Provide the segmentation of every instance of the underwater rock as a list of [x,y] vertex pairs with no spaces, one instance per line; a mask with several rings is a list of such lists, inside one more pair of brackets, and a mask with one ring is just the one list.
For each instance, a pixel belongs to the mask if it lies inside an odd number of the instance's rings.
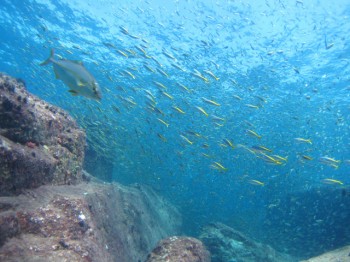
[[278,262],[282,261],[286,262],[294,260],[286,255],[277,252],[272,248],[270,246],[255,242],[241,233],[221,223],[212,223],[203,228],[202,232],[199,238],[205,245],[211,253],[212,262],[253,262],[257,261],[272,262]]
[[300,261],[303,262],[326,262],[335,261],[333,262],[340,261],[338,262],[346,261],[350,261],[350,245],[343,247],[326,253],[316,257],[310,258],[311,259]]
[[75,121],[66,112],[59,108],[49,104],[27,92],[23,82],[0,73],[0,196],[19,194],[23,189],[30,188],[34,188],[44,184],[73,184],[81,180],[82,165],[84,157],[85,143],[85,134],[83,130],[79,129]]
[[136,185],[131,187],[127,187],[116,184],[105,184],[92,182],[74,185],[51,186],[47,185],[31,190],[27,190],[18,196],[14,197],[0,197],[0,261],[90,261],[103,262],[116,261],[121,262],[144,261],[148,254],[160,239],[179,233],[181,218],[177,210],[165,201],[148,187]]
[[146,262],[162,262],[166,261],[173,262],[210,262],[210,255],[204,246],[202,242],[194,238],[188,237],[180,237],[174,236],[166,239],[161,240],[158,244],[149,255]]

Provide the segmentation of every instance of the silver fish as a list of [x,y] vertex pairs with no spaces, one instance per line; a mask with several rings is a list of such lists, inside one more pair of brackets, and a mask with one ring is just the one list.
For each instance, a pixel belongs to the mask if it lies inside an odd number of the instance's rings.
[[100,88],[94,77],[87,70],[82,63],[83,62],[62,59],[58,60],[54,60],[54,51],[52,48],[50,55],[51,56],[39,65],[43,66],[52,63],[53,63],[53,67],[56,78],[61,80],[70,88],[69,92],[74,96],[79,95],[83,96],[100,101],[102,97],[101,94]]

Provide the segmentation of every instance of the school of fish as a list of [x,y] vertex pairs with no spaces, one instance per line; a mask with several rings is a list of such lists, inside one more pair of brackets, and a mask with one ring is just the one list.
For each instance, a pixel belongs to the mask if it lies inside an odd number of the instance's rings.
[[[348,169],[350,161],[338,145],[342,140],[348,116],[333,99],[320,96],[329,91],[328,82],[317,83],[308,72],[309,68],[299,58],[294,61],[292,57],[302,56],[306,46],[287,36],[296,32],[286,22],[272,41],[268,36],[257,36],[260,29],[256,16],[243,15],[239,8],[232,5],[217,4],[218,13],[198,4],[192,11],[176,1],[172,5],[177,6],[171,17],[163,20],[156,16],[147,2],[140,6],[127,6],[116,8],[115,12],[145,19],[142,24],[129,24],[127,19],[120,19],[113,27],[113,33],[100,34],[94,41],[77,36],[66,42],[64,33],[56,35],[44,18],[37,29],[37,40],[42,46],[35,52],[37,60],[33,66],[33,75],[42,77],[35,85],[44,87],[38,91],[43,97],[68,110],[86,131],[89,146],[101,158],[115,164],[122,173],[148,174],[152,179],[161,177],[160,172],[184,176],[188,173],[230,177],[233,182],[259,190],[275,183],[274,178],[294,176],[299,178],[301,187],[311,187],[316,182],[321,186],[343,186],[347,184],[340,175]],[[278,1],[273,4],[266,2],[260,17],[277,26],[276,21],[270,19],[272,10],[286,14],[289,7],[295,8],[307,17],[306,3],[301,2],[288,5]],[[337,47],[334,37],[321,35],[308,50],[319,54],[322,65]],[[56,78],[62,80],[71,95],[91,98],[99,102],[71,96],[62,92],[48,67],[39,67],[43,65],[52,64]],[[254,40],[240,46],[237,39],[243,38],[248,31],[255,35]],[[201,13],[195,24],[188,18],[197,11]],[[327,129],[330,124],[334,125],[337,135],[332,137]],[[317,31],[320,21],[315,20],[310,32]],[[54,47],[57,59],[52,51],[50,57],[46,60],[47,54]],[[101,19],[102,27],[109,28],[108,22]],[[232,35],[228,28],[236,29],[236,35]],[[245,8],[251,8],[250,4],[241,4]],[[200,33],[193,37],[192,30]],[[341,89],[342,94],[348,94],[347,90]],[[224,17],[235,17],[229,21]]]

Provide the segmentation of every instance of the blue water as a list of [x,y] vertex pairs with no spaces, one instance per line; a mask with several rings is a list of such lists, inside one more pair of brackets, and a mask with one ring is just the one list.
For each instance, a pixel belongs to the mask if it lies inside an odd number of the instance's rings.
[[[85,160],[87,168],[94,176],[127,184],[136,182],[150,185],[179,208],[184,215],[184,233],[196,236],[202,226],[212,221],[220,221],[280,250],[301,257],[317,254],[350,243],[350,199],[348,186],[350,182],[349,112],[350,90],[350,5],[348,1],[279,1],[275,0],[257,1],[149,1],[31,0],[0,0],[0,71],[24,80],[29,91],[43,99],[68,111],[87,132],[88,149]],[[67,59],[83,61],[86,68],[94,75],[102,90],[103,97],[101,103],[80,96],[72,97],[62,81],[56,80],[51,66],[42,67],[38,64],[48,57],[52,47],[58,55]],[[254,150],[253,146],[264,146],[273,152]],[[145,89],[152,93],[155,103],[151,102]],[[248,134],[248,130],[256,132],[261,138]],[[167,90],[155,85],[156,81],[166,86]],[[311,143],[299,141],[295,138],[310,139]],[[207,103],[205,99],[212,100],[220,106]],[[235,147],[231,147],[223,139],[228,139]],[[199,111],[197,107],[203,108],[208,116]],[[180,108],[185,114],[178,112],[173,106]],[[215,121],[214,116],[225,119]],[[306,226],[305,217],[310,217]],[[324,157],[333,158],[325,162]]]

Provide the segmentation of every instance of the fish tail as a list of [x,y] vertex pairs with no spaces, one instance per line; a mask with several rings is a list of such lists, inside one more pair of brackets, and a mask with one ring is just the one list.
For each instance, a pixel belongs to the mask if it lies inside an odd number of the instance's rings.
[[54,49],[51,49],[50,54],[50,55],[46,60],[39,64],[42,66],[46,65],[52,62],[52,59],[54,55]]

